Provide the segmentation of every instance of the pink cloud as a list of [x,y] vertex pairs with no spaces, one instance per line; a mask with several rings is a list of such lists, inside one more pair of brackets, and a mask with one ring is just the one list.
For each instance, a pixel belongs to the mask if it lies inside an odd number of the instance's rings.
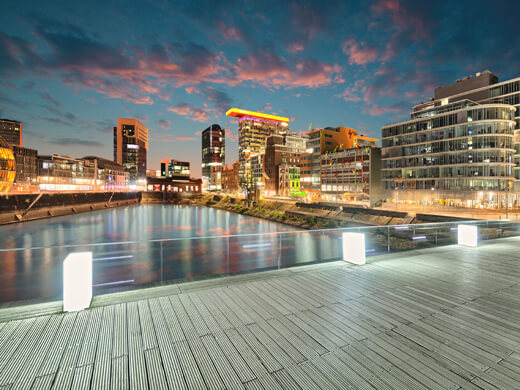
[[343,71],[340,66],[325,63],[309,58],[302,58],[296,59],[290,62],[280,57],[273,52],[264,50],[255,52],[246,56],[239,57],[236,65],[232,65],[235,73],[233,84],[239,84],[243,82],[249,82],[256,83],[263,86],[276,89],[282,87],[291,88],[300,87],[315,88],[327,85],[333,84],[334,75]]
[[349,56],[349,63],[351,64],[364,65],[371,62],[375,61],[378,55],[378,51],[376,47],[368,46],[362,42],[358,44],[354,39],[350,39],[345,41],[342,48],[343,52]]
[[171,120],[165,119],[158,121],[159,128],[160,126],[163,129],[170,129]]
[[199,122],[205,122],[209,121],[208,109],[204,109],[196,107],[188,103],[180,103],[175,106],[167,108],[166,110],[174,113],[178,115],[185,116],[194,121]]

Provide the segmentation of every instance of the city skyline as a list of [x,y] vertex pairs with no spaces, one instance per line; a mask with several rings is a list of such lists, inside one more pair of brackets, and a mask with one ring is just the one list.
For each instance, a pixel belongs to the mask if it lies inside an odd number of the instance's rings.
[[[305,131],[310,127],[348,126],[379,139],[381,126],[406,119],[411,106],[429,99],[432,89],[488,68],[503,80],[517,76],[520,57],[514,38],[515,3],[509,3],[505,15],[498,5],[484,12],[477,2],[438,3],[427,5],[404,1],[386,0],[370,2],[360,8],[355,4],[316,3],[276,5],[276,15],[269,12],[273,4],[261,7],[259,3],[221,2],[217,5],[181,3],[173,5],[157,2],[124,8],[115,3],[106,5],[101,16],[95,3],[62,5],[50,1],[44,13],[29,2],[18,2],[0,15],[0,48],[3,54],[0,64],[0,117],[22,121],[24,128],[24,146],[37,149],[43,154],[54,153],[78,157],[89,155],[112,158],[112,129],[118,117],[135,117],[150,129],[149,168],[158,168],[164,156],[192,162],[193,176],[200,177],[200,142],[200,132],[215,122],[227,130],[227,165],[238,159],[236,120],[224,116],[228,108],[237,107],[290,117],[292,131]],[[466,28],[477,15],[484,29]]]

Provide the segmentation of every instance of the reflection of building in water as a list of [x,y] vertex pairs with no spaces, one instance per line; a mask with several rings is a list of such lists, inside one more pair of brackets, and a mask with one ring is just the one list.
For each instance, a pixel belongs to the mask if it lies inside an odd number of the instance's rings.
[[15,158],[13,153],[10,148],[8,143],[4,139],[0,137],[0,193],[8,192],[11,188],[15,179],[16,171],[15,162]]

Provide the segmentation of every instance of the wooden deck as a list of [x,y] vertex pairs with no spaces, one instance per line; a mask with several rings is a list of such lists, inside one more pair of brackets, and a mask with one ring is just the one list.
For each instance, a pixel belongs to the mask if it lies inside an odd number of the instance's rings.
[[497,389],[520,389],[520,238],[512,238],[483,243],[479,248],[445,247],[377,257],[364,266],[351,266],[341,262],[190,283],[98,298],[96,304],[101,306],[77,313],[45,315],[0,323],[0,389],[142,389],[334,389]]

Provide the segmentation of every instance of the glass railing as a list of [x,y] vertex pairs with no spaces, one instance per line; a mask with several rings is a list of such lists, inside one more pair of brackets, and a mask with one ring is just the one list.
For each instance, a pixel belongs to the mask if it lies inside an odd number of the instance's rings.
[[491,221],[474,221],[405,225],[395,225],[266,233],[222,236],[167,239],[23,248],[0,248],[0,306],[50,301],[62,299],[62,262],[68,254],[74,252],[93,252],[93,293],[96,295],[189,280],[283,268],[297,265],[342,260],[342,232],[360,232],[365,234],[366,256],[372,256],[457,243],[457,227],[460,223],[478,226],[479,241],[520,235],[520,221],[495,220]]

